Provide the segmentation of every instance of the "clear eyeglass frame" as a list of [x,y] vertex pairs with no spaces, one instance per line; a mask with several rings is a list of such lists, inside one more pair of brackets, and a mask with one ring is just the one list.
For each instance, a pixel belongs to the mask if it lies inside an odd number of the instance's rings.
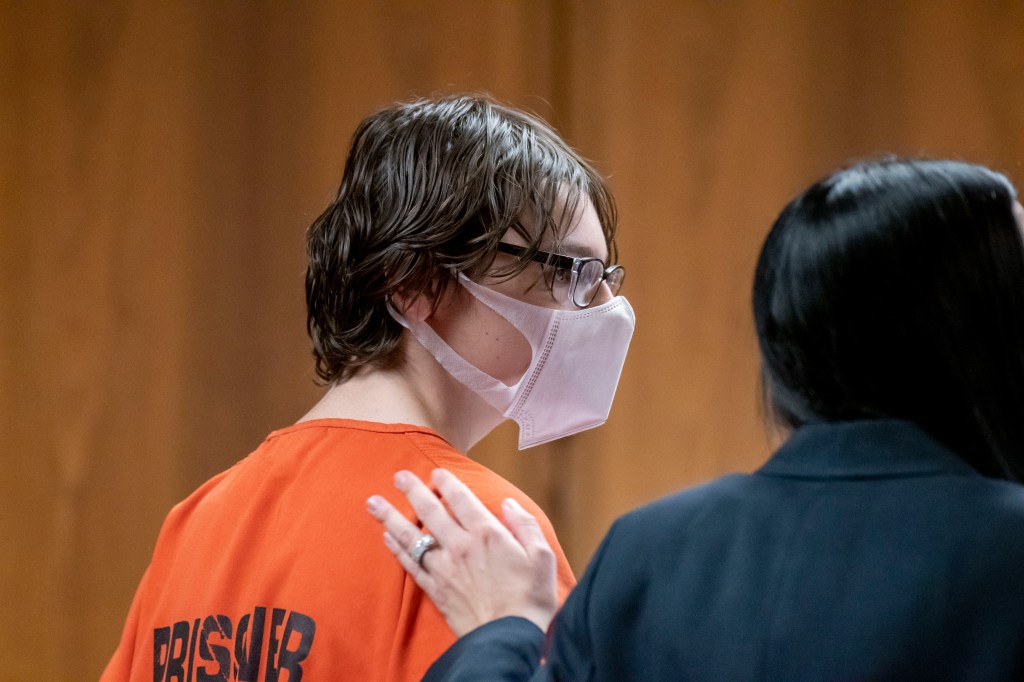
[[532,253],[527,248],[511,244],[500,242],[497,247],[497,251],[519,258],[525,258],[558,269],[564,270],[570,273],[569,290],[569,301],[578,308],[587,308],[593,303],[602,283],[606,283],[612,296],[617,295],[622,285],[625,275],[625,268],[620,265],[607,266],[602,259],[595,257],[573,257],[539,250]]

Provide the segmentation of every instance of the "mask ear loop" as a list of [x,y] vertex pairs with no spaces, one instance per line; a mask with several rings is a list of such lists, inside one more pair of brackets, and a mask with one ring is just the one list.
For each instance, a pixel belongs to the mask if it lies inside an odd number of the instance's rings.
[[404,316],[394,305],[390,296],[385,300],[385,304],[387,311],[392,318],[404,328],[408,330],[410,328],[405,316]]
[[[397,312],[404,318],[412,317],[420,321],[425,321],[437,308],[443,287],[439,284],[444,274],[440,274],[431,280],[425,289],[417,291],[410,297],[408,290],[399,290],[387,296],[385,302],[389,312]],[[458,283],[459,271],[449,266],[442,266],[440,269],[441,273],[445,273]]]
[[389,300],[386,304],[389,314],[413,336],[434,358],[455,379],[479,395],[490,405],[505,417],[512,400],[529,371],[516,384],[509,386],[482,371],[463,358],[425,321],[405,317]]

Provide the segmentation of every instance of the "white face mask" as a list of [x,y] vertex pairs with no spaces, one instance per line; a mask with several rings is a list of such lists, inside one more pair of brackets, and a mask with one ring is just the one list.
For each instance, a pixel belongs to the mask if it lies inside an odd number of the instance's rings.
[[605,304],[585,309],[555,310],[519,301],[479,284],[460,274],[459,281],[472,295],[504,318],[528,340],[532,349],[532,362],[517,384],[509,386],[478,369],[455,352],[426,322],[406,319],[389,306],[392,316],[414,336],[454,378],[480,396],[505,417],[519,424],[519,450],[599,426],[607,420],[635,323],[635,315],[627,300],[619,295]]

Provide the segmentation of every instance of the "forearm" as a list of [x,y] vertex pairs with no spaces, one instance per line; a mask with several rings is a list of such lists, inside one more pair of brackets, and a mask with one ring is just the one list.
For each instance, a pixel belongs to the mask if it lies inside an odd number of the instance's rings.
[[445,652],[431,667],[423,678],[424,682],[478,682],[484,680],[511,682],[530,680],[539,667],[545,638],[544,633],[535,624],[524,618],[506,617],[481,626],[462,637]]

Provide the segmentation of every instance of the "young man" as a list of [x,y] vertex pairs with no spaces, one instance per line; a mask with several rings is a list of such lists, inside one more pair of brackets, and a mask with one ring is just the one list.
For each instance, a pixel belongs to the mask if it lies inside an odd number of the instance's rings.
[[[308,230],[307,320],[319,376],[329,385],[325,396],[299,423],[273,433],[246,459],[209,481],[170,513],[133,603],[121,642],[102,680],[293,682],[301,679],[417,680],[455,638],[440,614],[381,546],[379,528],[363,511],[365,499],[403,469],[424,475],[440,466],[456,472],[492,510],[510,496],[539,518],[557,557],[561,598],[575,582],[547,519],[525,494],[462,454],[506,418],[518,421],[522,448],[598,425],[606,419],[633,327],[633,311],[617,293],[624,271],[607,263],[614,255],[615,207],[601,178],[540,120],[481,97],[454,97],[396,105],[364,120],[355,133],[338,196]],[[434,544],[425,533],[417,551],[420,559]]]

